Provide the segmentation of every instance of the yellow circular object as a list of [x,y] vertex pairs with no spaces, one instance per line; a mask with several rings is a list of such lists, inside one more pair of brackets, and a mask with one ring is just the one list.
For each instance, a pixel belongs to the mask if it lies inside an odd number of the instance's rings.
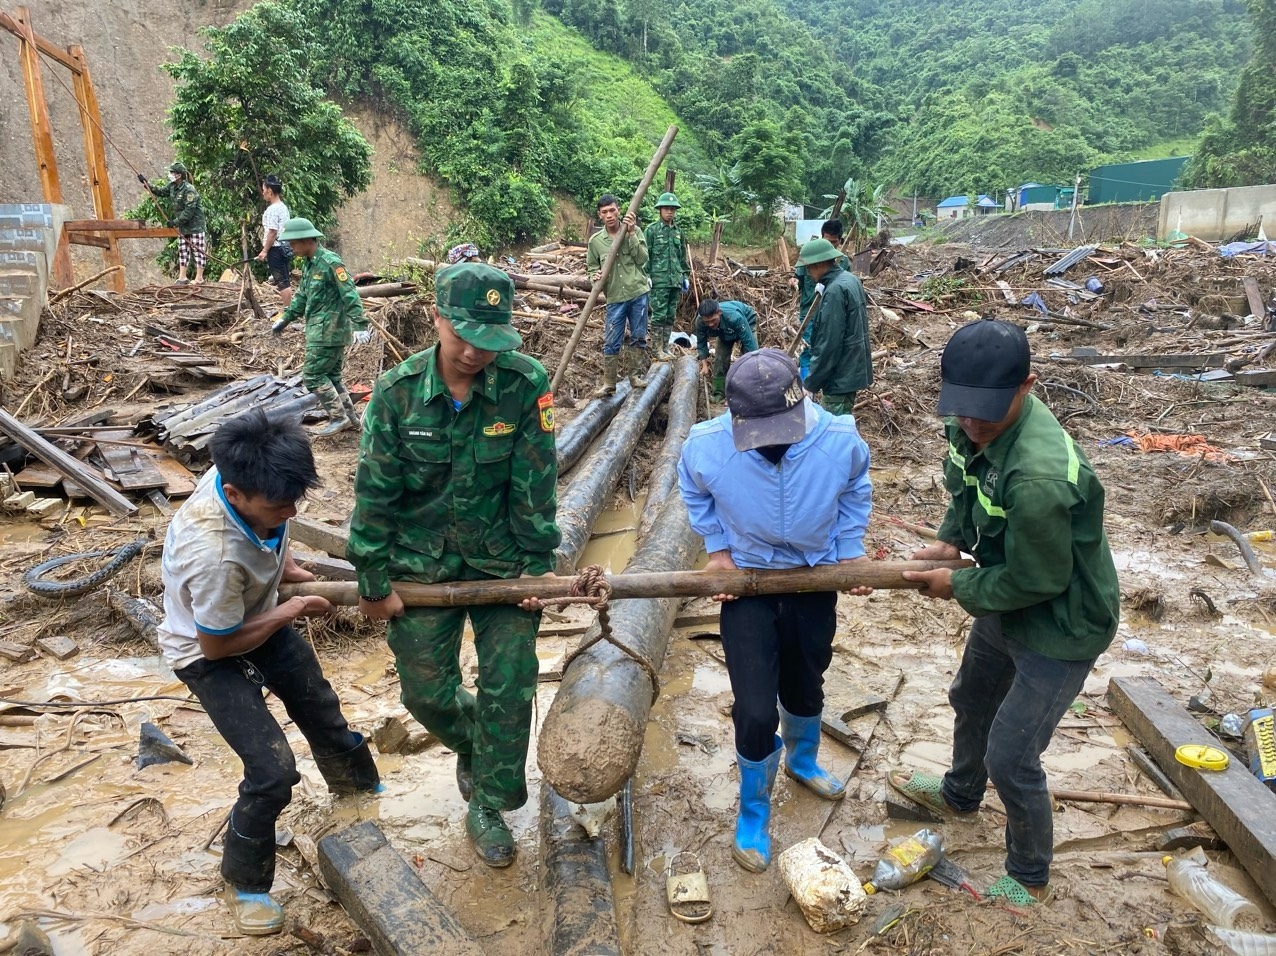
[[1226,769],[1230,761],[1229,755],[1225,751],[1206,745],[1196,744],[1182,745],[1176,750],[1175,755],[1178,762],[1187,766],[1203,770],[1218,771]]

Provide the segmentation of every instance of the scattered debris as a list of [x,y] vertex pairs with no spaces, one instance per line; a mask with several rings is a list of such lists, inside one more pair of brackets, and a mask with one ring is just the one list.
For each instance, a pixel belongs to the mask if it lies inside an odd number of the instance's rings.
[[140,728],[139,752],[135,760],[135,766],[139,770],[152,765],[173,762],[178,762],[189,765],[193,765],[192,759],[156,725],[148,721],[144,721]]

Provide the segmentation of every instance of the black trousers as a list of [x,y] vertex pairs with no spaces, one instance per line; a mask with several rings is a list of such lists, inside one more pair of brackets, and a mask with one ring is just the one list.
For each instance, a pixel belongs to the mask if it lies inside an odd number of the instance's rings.
[[273,880],[276,820],[291,800],[292,789],[301,779],[285,733],[269,710],[262,689],[267,688],[278,698],[307,741],[330,788],[342,792],[370,789],[378,784],[376,769],[362,736],[350,730],[335,692],[323,674],[312,648],[290,625],[274,633],[265,643],[244,655],[216,660],[202,659],[175,672],[197,697],[217,730],[243,763],[244,775],[225,835],[222,872],[227,881],[247,891],[267,892]]
[[835,592],[814,592],[745,597],[721,605],[720,628],[732,690],[734,694],[733,717],[737,753],[751,761],[762,761],[775,750],[774,739],[779,723],[777,700],[791,715],[805,717],[821,714],[823,706],[823,675],[831,660],[837,596]]

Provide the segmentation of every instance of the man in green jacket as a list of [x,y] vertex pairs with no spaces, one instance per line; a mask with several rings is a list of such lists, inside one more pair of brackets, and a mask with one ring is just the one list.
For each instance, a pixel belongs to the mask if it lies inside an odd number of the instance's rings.
[[690,289],[690,270],[687,241],[681,230],[675,223],[675,214],[681,204],[672,192],[664,192],[658,198],[656,206],[660,218],[645,229],[645,238],[649,255],[646,272],[650,278],[651,333],[658,346],[656,361],[667,361],[672,358],[666,347],[673,328],[679,299]]
[[[617,234],[624,232],[625,237],[603,289],[607,300],[604,334],[604,383],[595,393],[598,398],[613,394],[620,374],[621,351],[625,341],[627,325],[632,349],[627,366],[645,370],[647,363],[648,308],[649,302],[647,275],[644,270],[648,260],[648,251],[644,234],[636,227],[636,215],[632,210],[621,217],[617,197],[605,193],[598,200],[598,212],[604,227],[592,236],[587,245],[586,269],[592,281],[598,275]],[[647,384],[640,372],[631,371],[629,375],[631,387],[642,388]]]
[[[758,350],[755,331],[757,320],[757,312],[746,304],[735,300],[718,301],[708,298],[700,303],[694,328],[701,375],[707,379],[711,374],[714,399],[721,400],[724,395],[725,380],[732,363],[732,350],[738,342],[741,355]],[[709,361],[709,338],[716,338],[712,368]]]
[[1052,805],[1040,760],[1059,721],[1079,693],[1095,661],[1114,639],[1119,617],[1119,591],[1115,567],[1103,526],[1104,490],[1084,454],[1043,403],[1030,394],[1035,381],[1026,335],[1014,324],[981,319],[956,331],[942,353],[939,414],[946,416],[949,448],[943,471],[951,502],[934,544],[912,555],[917,559],[955,560],[964,551],[974,555],[978,568],[905,573],[906,578],[923,583],[923,596],[955,600],[975,618],[949,698],[955,712],[952,767],[942,779],[926,772],[891,771],[887,782],[902,794],[949,817],[975,814],[991,779],[1006,810],[1006,873],[988,892],[1022,906],[1049,898],[1049,871],[1053,853]]
[[[806,267],[798,263],[790,280],[790,287],[799,292],[797,319],[799,326],[803,323],[816,294],[816,281],[811,278]],[[839,219],[831,219],[824,222],[821,227],[821,237],[837,247],[841,247],[844,233],[843,224]],[[803,334],[804,347],[798,358],[800,373],[803,380],[809,375],[810,359],[810,346],[813,324],[806,322]],[[849,272],[851,264],[845,255],[840,255],[834,262],[841,268]]]
[[[550,574],[561,537],[555,520],[557,467],[552,397],[546,372],[536,360],[515,351],[522,340],[510,324],[514,289],[508,274],[488,264],[454,264],[437,273],[434,318],[440,341],[382,376],[369,402],[355,481],[355,498],[347,555],[357,569],[361,611],[371,619],[389,621],[388,642],[395,655],[403,703],[412,715],[457,755],[457,787],[468,802],[467,833],[482,861],[499,868],[512,863],[516,845],[500,814],[526,803],[525,766],[538,671],[536,647],[540,603],[406,609],[390,582],[478,581]],[[463,689],[459,653],[466,616],[471,622],[478,659],[477,696]]]
[[303,384],[316,395],[328,414],[329,424],[318,432],[319,436],[329,436],[359,425],[359,419],[342,377],[345,350],[352,340],[358,344],[367,344],[371,336],[358,292],[340,257],[318,243],[323,236],[307,218],[293,218],[286,223],[278,239],[290,244],[295,255],[303,260],[300,287],[280,318],[272,326],[272,333],[281,334],[292,321],[303,318],[305,325],[305,356],[303,368]]
[[808,277],[823,288],[823,295],[818,312],[811,319],[810,369],[803,386],[813,395],[821,393],[820,404],[835,415],[853,414],[856,392],[873,384],[872,347],[867,318],[867,300],[861,281],[837,263],[841,252],[826,239],[809,240],[801,249],[798,264],[806,269]]
[[176,285],[188,284],[187,273],[188,265],[193,258],[195,265],[195,285],[202,284],[207,257],[206,223],[199,195],[191,182],[188,168],[182,162],[175,162],[169,167],[167,184],[156,185],[148,181],[144,174],[138,173],[138,180],[157,198],[167,199],[172,205],[172,215],[167,221],[167,225],[178,229],[179,276]]

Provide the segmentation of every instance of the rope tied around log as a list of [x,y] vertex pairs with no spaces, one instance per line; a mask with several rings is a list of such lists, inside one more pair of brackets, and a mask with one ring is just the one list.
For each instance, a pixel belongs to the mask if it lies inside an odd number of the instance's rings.
[[578,656],[603,640],[610,644],[642,668],[652,683],[652,704],[658,699],[660,692],[659,672],[650,661],[617,639],[611,629],[609,607],[612,588],[602,567],[595,564],[581,569],[573,579],[570,596],[540,600],[543,606],[575,604],[588,604],[596,609],[600,632],[590,640],[583,641],[565,659],[563,669],[564,674]]

